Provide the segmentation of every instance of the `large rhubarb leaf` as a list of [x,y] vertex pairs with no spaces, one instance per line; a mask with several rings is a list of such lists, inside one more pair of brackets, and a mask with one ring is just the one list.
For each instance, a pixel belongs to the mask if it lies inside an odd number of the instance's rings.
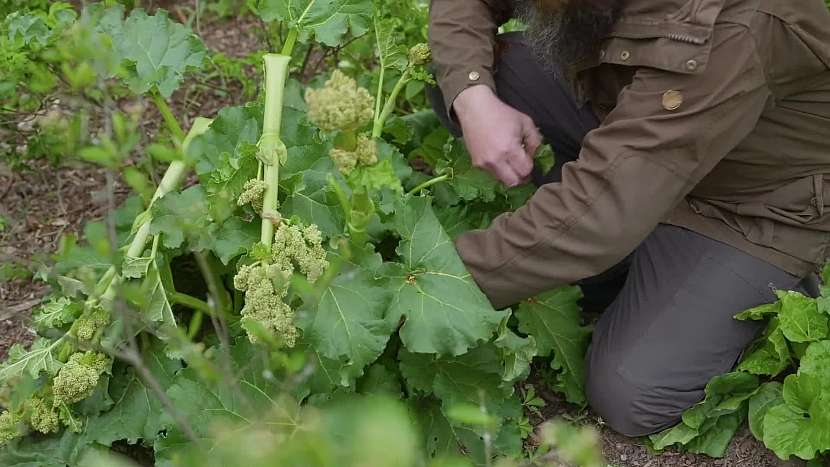
[[452,242],[437,219],[427,198],[412,198],[398,204],[396,208],[395,227],[401,238],[397,251],[403,262],[387,265],[393,296],[388,317],[392,322],[404,321],[399,333],[403,344],[410,352],[461,355],[481,341],[489,339],[497,329],[507,312],[494,310],[488,300],[475,283],[463,264]]
[[590,339],[591,329],[581,324],[581,311],[577,302],[581,297],[581,292],[577,286],[558,289],[521,303],[516,314],[519,322],[519,330],[535,338],[538,356],[552,356],[551,366],[556,372],[556,381],[555,388],[563,393],[570,402],[580,404],[585,403],[584,388],[584,356]]

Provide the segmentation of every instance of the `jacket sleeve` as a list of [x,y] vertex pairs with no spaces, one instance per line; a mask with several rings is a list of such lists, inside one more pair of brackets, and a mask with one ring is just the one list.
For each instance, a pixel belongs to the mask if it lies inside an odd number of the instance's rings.
[[637,70],[632,81],[619,95],[617,105],[599,127],[586,136],[578,161],[564,165],[562,181],[542,186],[525,206],[513,213],[499,216],[488,229],[469,232],[457,239],[456,246],[474,278],[496,307],[505,307],[543,291],[600,274],[632,252],[710,170],[752,131],[771,98],[751,35],[743,26],[729,25],[715,27],[708,67],[691,75],[643,67]]
[[487,85],[495,91],[493,76],[494,52],[495,36],[499,25],[508,19],[512,11],[509,0],[431,0],[430,11],[429,38],[436,70],[437,80],[442,92],[447,110],[452,110],[452,104],[459,93],[468,87],[479,84]]

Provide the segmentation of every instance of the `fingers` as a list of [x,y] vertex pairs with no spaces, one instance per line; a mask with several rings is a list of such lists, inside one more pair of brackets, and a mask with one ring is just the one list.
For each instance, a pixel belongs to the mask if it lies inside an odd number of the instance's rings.
[[522,135],[527,155],[532,159],[535,155],[537,150],[542,143],[542,137],[538,129],[530,118],[528,117],[523,119],[522,128]]
[[525,182],[531,173],[533,168],[533,160],[525,151],[517,141],[511,148],[488,154],[482,157],[473,157],[473,165],[488,172],[508,187],[513,187]]
[[500,163],[486,169],[506,186],[511,187],[517,186],[523,181],[524,177],[519,175],[512,166],[507,163]]
[[522,182],[531,174],[533,167],[533,158],[527,153],[525,149],[518,147],[508,155],[507,162]]
[[510,164],[509,160],[518,157],[514,154],[519,154],[525,157],[522,148],[518,147],[510,151],[500,151],[486,152],[482,154],[471,154],[473,166],[479,169],[485,170],[505,185],[512,187],[518,185],[524,177],[518,173],[514,167]]

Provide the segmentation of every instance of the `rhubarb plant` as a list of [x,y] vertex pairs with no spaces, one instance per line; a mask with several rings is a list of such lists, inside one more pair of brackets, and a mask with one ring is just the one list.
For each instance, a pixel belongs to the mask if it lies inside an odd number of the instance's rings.
[[[464,148],[431,120],[425,131],[417,118],[400,114],[401,92],[413,81],[431,82],[425,67],[431,56],[425,44],[398,44],[369,0],[300,1],[262,0],[256,9],[264,22],[278,22],[284,32],[278,53],[264,54],[261,99],[194,120],[186,133],[167,100],[189,70],[199,66],[205,49],[187,29],[159,11],[153,14],[91,5],[80,17],[96,17],[92,31],[110,43],[112,68],[89,67],[97,83],[115,80],[123,92],[142,93],[158,108],[168,139],[147,149],[173,160],[156,188],[144,200],[134,197],[110,213],[107,224],[89,224],[84,242],[66,238],[47,277],[55,291],[35,317],[40,336],[28,350],[17,346],[0,369],[5,411],[0,414],[0,461],[5,465],[77,465],[118,443],[152,450],[156,465],[180,465],[192,453],[222,450],[222,433],[254,433],[262,427],[281,440],[287,425],[299,428],[300,412],[324,411],[329,403],[384,394],[402,400],[419,434],[422,461],[465,454],[477,466],[522,455],[527,423],[515,385],[527,378],[533,359],[547,359],[559,390],[573,403],[582,404],[582,358],[591,332],[579,317],[577,287],[561,289],[505,310],[494,310],[457,255],[452,238],[521,202],[530,191],[502,189],[464,162]],[[334,70],[304,88],[298,75],[297,44],[336,48],[358,39],[373,47],[380,65],[369,81],[346,68]],[[138,147],[131,137],[137,128],[113,120],[112,130],[83,154],[115,173]],[[486,417],[464,417],[464,408],[475,407]]]

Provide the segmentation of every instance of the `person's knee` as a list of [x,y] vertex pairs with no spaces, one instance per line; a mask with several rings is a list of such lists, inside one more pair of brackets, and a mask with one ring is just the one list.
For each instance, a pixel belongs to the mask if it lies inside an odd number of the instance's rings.
[[662,388],[639,384],[621,375],[617,365],[610,363],[589,364],[586,374],[586,394],[590,405],[596,414],[600,416],[606,424],[619,433],[629,437],[637,437],[656,433],[679,422],[682,411],[673,406],[678,403]]

